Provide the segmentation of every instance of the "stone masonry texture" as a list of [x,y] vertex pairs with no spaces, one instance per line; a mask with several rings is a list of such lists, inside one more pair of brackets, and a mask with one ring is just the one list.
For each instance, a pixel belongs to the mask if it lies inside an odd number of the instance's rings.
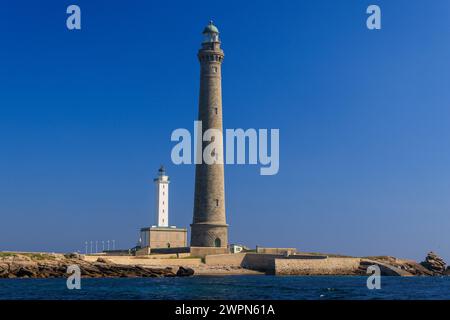
[[[228,226],[226,222],[224,180],[224,164],[196,164],[193,222],[191,226],[191,246],[198,247],[226,247],[228,242]],[[219,42],[204,42],[198,54],[200,65],[200,83],[199,106],[198,120],[202,122],[203,133],[210,128],[217,129],[223,132],[222,113],[221,70],[221,66],[224,55]],[[215,151],[218,155],[223,157],[223,137],[215,142],[218,147]],[[203,142],[202,148],[202,152],[210,142]]]

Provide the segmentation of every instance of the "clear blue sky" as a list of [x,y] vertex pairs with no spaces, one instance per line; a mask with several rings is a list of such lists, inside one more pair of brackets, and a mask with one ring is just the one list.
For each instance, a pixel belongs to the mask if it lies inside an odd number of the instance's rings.
[[[450,25],[448,1],[355,1],[108,1],[76,0],[72,1],[7,1],[0,6],[0,250],[41,250],[64,251],[83,250],[83,241],[115,239],[120,247],[132,247],[138,239],[138,228],[153,224],[154,206],[152,179],[161,163],[165,164],[172,181],[170,219],[176,226],[188,226],[192,219],[194,166],[174,166],[170,161],[172,129],[185,127],[190,129],[197,115],[199,69],[196,56],[204,26],[211,17],[219,27],[226,56],[223,68],[224,123],[226,128],[280,128],[280,173],[275,176],[260,176],[258,166],[226,166],[227,210],[231,242],[255,245],[296,247],[301,250],[360,255],[386,254],[417,259],[423,258],[428,250],[435,250],[450,262]],[[77,3],[82,9],[82,31],[70,32],[65,27],[66,7]],[[379,4],[382,10],[382,31],[369,31],[365,25],[368,4]]]

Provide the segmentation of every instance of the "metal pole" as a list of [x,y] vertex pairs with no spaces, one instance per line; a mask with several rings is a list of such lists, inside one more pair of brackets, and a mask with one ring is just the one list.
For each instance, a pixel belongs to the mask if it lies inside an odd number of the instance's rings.
[[85,254],[89,253],[88,252],[88,243],[86,240],[85,245]]
[[103,240],[102,242],[102,251],[106,250],[105,249],[105,244]]
[[90,251],[91,255],[93,252],[93,243],[94,242],[90,241]]
[[115,240],[112,240],[113,244],[113,250],[115,250]]
[[108,252],[110,248],[110,245],[109,247],[110,242],[111,241],[107,240],[107,248]]
[[98,242],[96,239],[95,246],[95,253],[98,253]]

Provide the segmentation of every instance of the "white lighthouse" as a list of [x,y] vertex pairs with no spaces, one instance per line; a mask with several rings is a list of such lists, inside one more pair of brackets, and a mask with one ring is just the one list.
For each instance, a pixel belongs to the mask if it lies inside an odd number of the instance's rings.
[[155,200],[156,204],[156,225],[140,229],[140,235],[138,245],[139,249],[136,253],[136,255],[147,255],[152,252],[156,253],[181,252],[179,248],[184,248],[183,251],[187,246],[187,228],[177,228],[174,226],[169,226],[169,178],[166,174],[163,166],[162,165],[158,171],[158,175],[154,180],[156,192]]
[[162,165],[158,171],[158,177],[154,179],[156,192],[156,219],[157,227],[168,227],[169,225],[168,217],[169,211],[169,184],[170,182],[169,177],[165,174],[165,170]]

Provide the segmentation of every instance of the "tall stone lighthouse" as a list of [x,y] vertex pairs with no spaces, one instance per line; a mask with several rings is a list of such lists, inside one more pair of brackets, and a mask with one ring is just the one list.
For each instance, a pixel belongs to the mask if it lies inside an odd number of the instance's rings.
[[[228,226],[226,222],[224,182],[224,168],[223,161],[220,163],[206,164],[203,159],[198,163],[205,146],[212,142],[203,142],[201,150],[196,150],[197,154],[193,219],[191,226],[191,247],[209,247],[226,248],[228,243]],[[198,53],[198,57],[200,64],[200,87],[198,120],[202,122],[202,134],[210,128],[217,129],[223,132],[222,113],[221,70],[224,53],[220,46],[219,33],[218,29],[211,21],[205,28],[203,32],[204,38],[201,48]],[[223,136],[216,142],[217,149],[212,152],[211,156],[223,159]]]

